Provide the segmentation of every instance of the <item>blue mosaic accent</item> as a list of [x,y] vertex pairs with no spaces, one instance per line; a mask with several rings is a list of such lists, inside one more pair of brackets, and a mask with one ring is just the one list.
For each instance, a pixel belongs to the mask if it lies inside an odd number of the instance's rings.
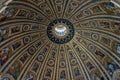
[[118,43],[117,46],[117,53],[120,54],[120,43]]
[[[74,36],[75,31],[74,30],[73,24],[69,21],[65,19],[56,19],[52,22],[51,22],[47,28],[47,34],[49,39],[53,42],[59,44],[63,44],[69,42]],[[61,39],[60,39],[56,37],[52,34],[52,27],[58,23],[61,23],[66,24],[69,28],[69,33],[65,38]]]

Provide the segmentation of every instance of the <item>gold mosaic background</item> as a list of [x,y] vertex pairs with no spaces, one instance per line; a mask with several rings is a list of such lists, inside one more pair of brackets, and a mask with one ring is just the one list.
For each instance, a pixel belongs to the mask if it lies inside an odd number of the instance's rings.
[[[6,9],[0,13],[0,77],[2,80],[6,79],[13,80],[120,80],[120,23],[120,8],[108,0],[14,0],[8,4]],[[62,18],[71,21],[74,26],[75,30],[75,34],[72,40],[65,44],[58,44],[51,42],[47,36],[46,31],[49,23],[58,18]]]

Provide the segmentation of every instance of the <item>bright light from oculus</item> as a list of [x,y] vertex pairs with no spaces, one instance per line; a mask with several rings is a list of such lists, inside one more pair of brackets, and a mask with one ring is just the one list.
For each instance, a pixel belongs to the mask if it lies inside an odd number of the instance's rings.
[[58,36],[65,36],[67,32],[67,31],[66,27],[62,25],[57,25],[59,26],[55,27],[55,34]]

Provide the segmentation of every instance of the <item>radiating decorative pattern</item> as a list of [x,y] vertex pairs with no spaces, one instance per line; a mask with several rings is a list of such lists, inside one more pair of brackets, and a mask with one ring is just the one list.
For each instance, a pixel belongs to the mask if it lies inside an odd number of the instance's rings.
[[[120,80],[120,8],[114,3],[109,0],[14,0],[9,3],[7,8],[0,13],[0,78],[3,80],[61,80]],[[63,36],[58,36],[62,33],[56,33],[54,28],[60,25],[64,25],[66,31]]]

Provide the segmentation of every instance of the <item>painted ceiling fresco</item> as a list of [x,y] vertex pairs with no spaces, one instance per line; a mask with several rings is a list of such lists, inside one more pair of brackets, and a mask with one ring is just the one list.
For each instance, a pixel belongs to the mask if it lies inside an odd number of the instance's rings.
[[[120,8],[113,3],[108,0],[14,0],[8,4],[6,9],[0,14],[0,76],[1,80],[120,80]],[[56,27],[61,25],[61,24],[65,26],[65,36],[58,36],[55,34],[61,35],[61,33],[54,31]]]

